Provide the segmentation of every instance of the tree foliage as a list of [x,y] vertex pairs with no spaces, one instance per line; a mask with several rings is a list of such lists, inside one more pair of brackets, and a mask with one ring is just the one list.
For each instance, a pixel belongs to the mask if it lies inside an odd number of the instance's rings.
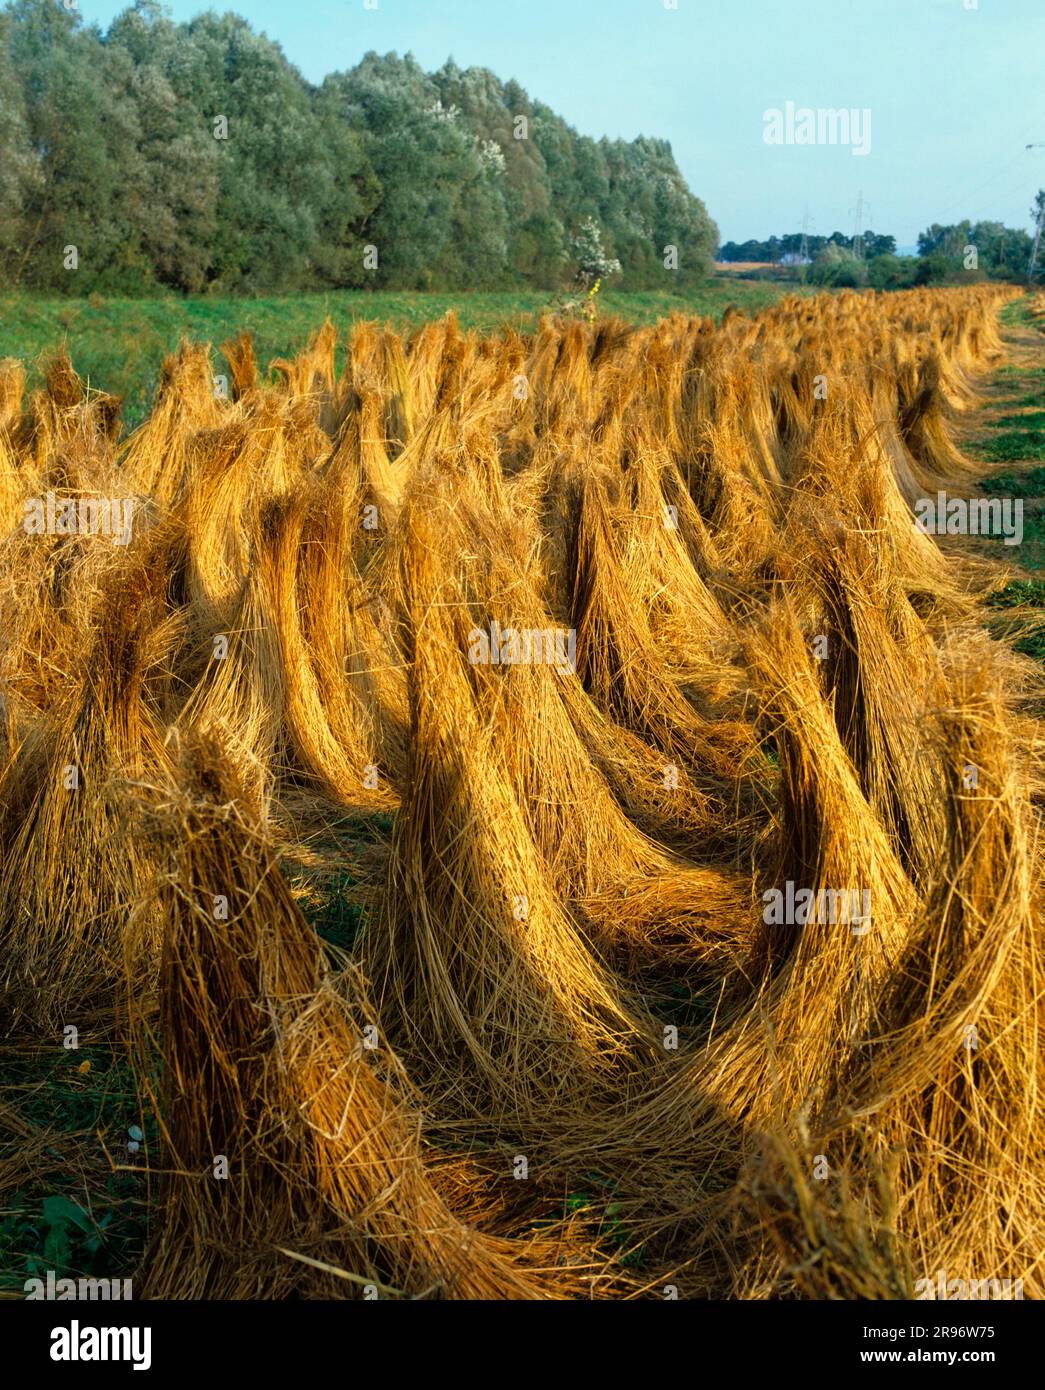
[[[975,268],[991,276],[1020,279],[1027,274],[1033,237],[1024,230],[1006,227],[1001,221],[982,220],[974,223],[967,219],[959,223],[948,225],[933,224],[918,236],[918,253],[929,261],[934,272],[926,277],[925,283],[934,283],[962,269]],[[1036,219],[1038,202],[1030,213]],[[975,256],[970,256],[970,247],[975,251]]]
[[[798,261],[802,251],[804,235],[799,231],[779,237],[774,235],[765,241],[749,240],[743,243],[726,242],[719,248],[718,259],[724,262],[775,262]],[[805,237],[805,251],[809,261],[814,261],[823,251],[832,246],[855,252],[855,239],[836,230],[828,237],[809,234]],[[883,255],[893,255],[896,251],[896,241],[892,235],[879,234],[869,230],[860,236],[860,248],[863,258],[870,259]]]
[[[576,249],[594,225],[607,261],[620,261],[625,288],[666,288],[707,274],[718,230],[680,175],[668,143],[658,139],[596,140],[579,134],[519,86],[482,68],[460,69],[452,60],[430,75],[410,56],[367,54],[357,66],[311,87],[272,42],[237,15],[208,13],[176,25],[155,0],[138,0],[103,32],[54,0],[12,0],[0,14],[0,283],[61,292],[276,292],[332,287],[415,289],[558,287],[578,274]],[[66,266],[68,247],[76,247],[76,274]],[[665,268],[672,247],[678,270]]]

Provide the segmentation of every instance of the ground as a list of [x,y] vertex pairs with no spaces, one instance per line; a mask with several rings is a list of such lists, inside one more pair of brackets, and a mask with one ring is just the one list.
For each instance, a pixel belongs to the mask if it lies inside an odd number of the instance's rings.
[[1010,584],[988,602],[999,612],[995,632],[1010,631],[1021,649],[1045,662],[1045,387],[1045,318],[1033,318],[1026,298],[1007,306],[1001,314],[1008,361],[982,385],[983,406],[971,414],[958,435],[965,455],[983,464],[980,486],[986,495],[1024,499],[1024,537],[1020,547],[1006,547],[994,540],[981,542],[979,550],[1012,564],[1013,574]]

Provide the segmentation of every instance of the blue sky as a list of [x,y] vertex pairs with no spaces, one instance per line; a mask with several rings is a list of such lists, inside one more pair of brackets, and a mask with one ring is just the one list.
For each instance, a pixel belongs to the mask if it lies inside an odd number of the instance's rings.
[[[1045,149],[1025,151],[1028,141],[1045,141],[1045,0],[974,0],[915,0],[679,0],[673,11],[661,0],[379,0],[375,11],[359,0],[249,0],[231,5],[169,0],[169,10],[180,21],[209,8],[234,9],[274,40],[309,80],[354,65],[367,50],[410,52],[430,71],[452,55],[460,66],[485,65],[503,79],[514,78],[585,134],[630,137],[645,133],[669,139],[682,172],[718,223],[724,241],[799,229],[807,208],[813,233],[852,232],[858,197],[864,201],[864,228],[893,233],[904,247],[931,221],[991,218],[1030,228],[1029,209],[1036,189],[1045,185]],[[870,150],[864,157],[843,146],[767,145],[762,113],[790,101],[798,107],[871,109]],[[85,20],[105,26],[124,6],[116,0],[78,0]]]

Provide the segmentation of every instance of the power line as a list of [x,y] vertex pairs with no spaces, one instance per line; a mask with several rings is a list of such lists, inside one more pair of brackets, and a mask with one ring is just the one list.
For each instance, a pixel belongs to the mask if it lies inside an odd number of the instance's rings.
[[969,192],[963,195],[950,204],[938,209],[937,215],[942,216],[960,207],[966,207],[982,190],[995,183],[1000,177],[1011,169],[1022,157],[1023,151],[1019,151],[1012,159],[994,170],[992,174]]

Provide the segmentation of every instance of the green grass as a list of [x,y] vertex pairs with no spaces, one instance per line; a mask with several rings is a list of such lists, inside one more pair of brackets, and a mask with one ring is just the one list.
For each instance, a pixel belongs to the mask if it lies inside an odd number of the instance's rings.
[[1014,643],[1015,649],[1045,663],[1045,580],[1034,578],[1013,581],[1000,591],[990,596],[986,601],[989,608],[1002,611],[1015,609],[1032,611],[1036,608],[1042,610],[1040,624],[1028,615],[1031,630],[1023,632]]
[[[1045,391],[1045,367],[1025,367],[1014,364],[1005,364],[997,369],[994,375],[994,379],[1004,385],[1015,378],[1022,384],[1030,385],[1034,383],[1039,383]],[[1042,392],[1040,391],[1029,400],[1029,404],[1040,404],[1042,399]]]
[[1022,461],[1036,459],[1045,459],[1045,433],[1029,430],[1002,430],[995,436],[978,441],[974,448],[986,460],[999,462]]
[[[1045,397],[1045,367],[1024,368],[1011,365],[1000,368],[994,375],[994,383],[1024,393],[1006,403],[1013,407],[1031,407],[1026,413],[1002,415],[990,423],[993,434],[973,445],[970,450],[985,460],[1011,463],[1016,466],[981,480],[980,487],[986,493],[1024,498],[1023,539],[1017,551],[1020,568],[1030,571],[1045,570],[1045,508],[1033,500],[1045,496],[1045,466],[1032,466],[1031,460],[1045,459],[1045,409],[1040,408]],[[991,622],[991,630],[1013,642],[1016,649],[1045,663],[1045,581],[1034,577],[1017,579],[987,599],[987,606],[1000,614],[997,622]],[[1007,306],[1002,320],[1012,323],[1023,321],[1008,312],[1016,306]],[[1009,624],[1000,616],[1007,610],[1020,609]]]
[[336,842],[331,845],[331,862],[337,865],[336,870],[302,870],[289,863],[283,866],[296,893],[301,910],[325,946],[329,964],[337,970],[345,955],[351,954],[361,933],[370,923],[370,912],[365,903],[359,901],[361,891],[366,897],[366,884],[373,881],[374,867],[372,858],[369,869],[363,867],[369,852],[379,846],[387,847],[394,826],[394,817],[391,813],[378,812],[364,816],[345,816]]
[[[283,298],[169,298],[142,300],[100,299],[49,299],[28,295],[0,294],[0,356],[16,357],[28,364],[31,386],[40,382],[39,356],[64,343],[78,372],[95,388],[124,397],[126,421],[136,424],[149,412],[164,355],[175,349],[183,336],[218,346],[245,329],[253,333],[259,364],[300,351],[328,316],[341,331],[360,321],[374,320],[403,329],[436,319],[455,308],[463,327],[492,332],[508,327],[533,330],[542,314],[554,309],[554,295],[531,291],[463,294],[344,291]],[[599,298],[600,315],[618,315],[639,324],[649,324],[674,311],[719,318],[731,304],[753,314],[778,301],[786,293],[806,292],[793,285],[716,279],[685,293],[606,291]]]
[[1035,579],[1013,581],[1002,590],[992,595],[987,601],[989,607],[1003,609],[1031,605],[1045,607],[1045,580]]
[[[642,1247],[633,1245],[633,1238],[621,1217],[621,1204],[585,1191],[568,1193],[565,1202],[566,1215],[580,1214],[596,1225],[598,1238],[606,1247],[615,1251],[622,1266],[634,1268],[641,1265]],[[599,1185],[612,1191],[613,1185],[597,1174],[586,1174],[586,1181],[594,1187]]]
[[994,422],[998,426],[1036,429],[1040,427],[1041,408],[1045,402],[1045,367],[1028,367],[1008,364],[997,369],[993,375],[992,384],[1006,393],[998,402],[998,406],[1006,406],[1011,409],[1030,408],[1031,413],[1027,415],[1003,417]]
[[[26,1279],[54,1270],[56,1278],[102,1276],[116,1278],[130,1277],[140,1261],[147,1235],[145,1173],[132,1170],[156,1138],[154,1117],[141,1106],[127,1061],[104,1046],[81,1046],[77,1051],[58,1047],[6,1050],[3,1059],[6,1133],[0,1143],[0,1169],[6,1179],[0,1214],[0,1293],[22,1296]],[[137,1160],[125,1148],[133,1125],[145,1135]],[[101,1134],[116,1169],[106,1160]],[[86,1074],[79,1069],[86,1061],[91,1064]]]
[[985,492],[1016,496],[1018,495],[1035,497],[1045,495],[1045,467],[1036,467],[1025,471],[997,474],[983,480],[980,485]]
[[1000,428],[1014,428],[1034,431],[1036,432],[1045,429],[1045,409],[1027,411],[1026,413],[1003,416],[992,422],[993,427]]
[[1024,326],[1030,326],[1035,323],[1030,314],[1028,297],[1026,296],[1012,301],[1003,307],[999,316],[1000,321],[1003,325],[1011,327]]
[[[992,434],[974,443],[971,450],[988,462],[1024,462],[1045,458],[1045,409],[1030,409],[1022,414],[1005,414],[989,422]],[[1018,481],[1014,473],[994,477],[982,484],[989,492],[1022,490],[1026,495],[1037,496],[1045,490],[1041,485],[1045,477],[1045,469],[1036,468],[1020,474]],[[1045,381],[1042,389],[1009,404],[1040,406],[1045,393]],[[1036,379],[1039,373],[1036,369],[1021,371],[1016,378],[1021,387]],[[1004,375],[1008,369],[1001,369],[996,378]]]
[[[1013,466],[979,481],[984,493],[1024,499],[1023,538],[1019,550],[1019,565],[1028,570],[1041,570],[1045,565],[1045,509],[1034,500],[1045,496],[1045,466],[1035,466],[1033,459],[1045,459],[1045,409],[1031,409],[1025,414],[1007,414],[988,422],[991,433],[970,446],[970,452],[986,463],[1007,463]],[[1025,391],[1041,382],[1041,389],[1035,389],[1011,403],[1039,406],[1045,397],[1045,369],[1040,367],[1003,367],[995,375],[995,381]],[[1039,635],[1017,643],[1021,651],[1031,651],[1031,655],[1041,656]],[[1041,598],[1027,595],[1023,602],[1039,605]]]
[[[982,479],[979,484],[984,493],[1024,498],[1025,502],[1020,564],[1027,569],[1038,570],[1045,566],[1045,509],[1029,500],[1045,496],[1045,466],[1030,466],[1030,460],[1045,459],[1045,409],[1032,409],[1028,413],[1004,415],[989,423],[993,433],[972,445],[970,450],[985,461],[1010,463],[1017,466]],[[994,379],[1015,377],[1021,386],[1043,375],[1041,369],[1016,369],[1002,368]],[[1018,648],[1040,657],[1041,636],[1037,635],[1017,644]],[[1040,391],[1024,398],[1021,403],[1039,406],[1044,394]],[[1042,603],[1041,596],[1029,593],[1020,601],[1036,605]],[[1008,591],[1017,592],[1015,586],[1010,586]]]

